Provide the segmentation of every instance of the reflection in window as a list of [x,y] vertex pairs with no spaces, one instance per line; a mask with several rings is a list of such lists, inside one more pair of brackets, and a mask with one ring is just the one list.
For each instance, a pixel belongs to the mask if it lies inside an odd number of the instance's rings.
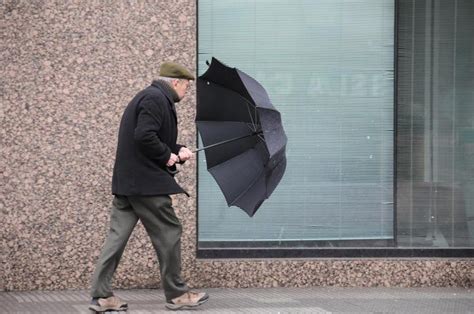
[[438,0],[401,0],[400,3],[398,101],[398,167],[397,180],[398,184],[397,201],[398,246],[407,247],[474,247],[474,230],[474,42],[473,38],[474,26],[474,2],[469,0],[444,1]]

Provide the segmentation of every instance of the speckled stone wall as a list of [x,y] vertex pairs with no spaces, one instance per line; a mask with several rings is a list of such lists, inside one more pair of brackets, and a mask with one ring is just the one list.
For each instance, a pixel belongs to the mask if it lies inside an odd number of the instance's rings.
[[[0,2],[0,100],[0,209],[1,213],[0,290],[53,289],[87,288],[106,233],[111,199],[110,184],[118,127],[122,111],[134,94],[150,83],[157,74],[160,62],[166,60],[179,62],[194,70],[196,58],[196,0],[11,1]],[[178,196],[174,198],[176,210],[184,225],[183,246],[183,274],[192,287],[250,287],[323,285],[358,286],[473,286],[473,260],[369,260],[226,260],[195,260],[196,230],[195,226],[196,180],[195,162],[189,162],[177,178],[193,197]],[[143,227],[139,225],[132,236],[116,275],[115,286],[124,288],[158,287],[160,282],[156,257]],[[195,145],[194,115],[195,111],[195,89],[193,86],[186,99],[178,105],[180,142],[190,146]]]

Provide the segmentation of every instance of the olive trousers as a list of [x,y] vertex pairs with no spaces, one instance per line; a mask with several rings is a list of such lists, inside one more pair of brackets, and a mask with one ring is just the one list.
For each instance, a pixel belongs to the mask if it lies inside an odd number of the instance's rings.
[[182,226],[173,209],[171,197],[166,195],[158,196],[115,196],[112,205],[109,232],[96,266],[92,279],[91,296],[95,298],[105,298],[113,295],[111,284],[112,279],[130,236],[139,219],[144,226],[150,238],[158,258],[160,269],[162,286],[164,290],[167,301],[186,293],[189,289],[181,277],[181,242]]

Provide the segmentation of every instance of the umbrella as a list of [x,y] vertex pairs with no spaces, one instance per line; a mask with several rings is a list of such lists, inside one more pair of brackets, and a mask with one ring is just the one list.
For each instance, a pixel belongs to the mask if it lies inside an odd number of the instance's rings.
[[282,124],[281,115],[272,104],[265,89],[254,79],[238,69],[228,67],[213,57],[211,63],[205,73],[198,78],[197,83],[198,97],[196,121],[197,127],[205,147],[198,150],[205,150],[207,168],[221,189],[229,206],[237,206],[243,209],[251,218],[265,200],[271,195],[280,181],[286,169],[286,158],[285,151],[287,140]]

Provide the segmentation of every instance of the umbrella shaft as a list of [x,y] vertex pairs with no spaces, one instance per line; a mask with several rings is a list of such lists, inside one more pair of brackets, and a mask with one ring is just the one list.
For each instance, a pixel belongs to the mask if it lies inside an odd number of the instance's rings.
[[255,132],[251,134],[238,137],[226,140],[216,143],[200,148],[195,150],[194,153],[200,151],[214,147],[221,145],[238,140],[249,137],[255,136],[264,133],[260,131],[261,132]]

